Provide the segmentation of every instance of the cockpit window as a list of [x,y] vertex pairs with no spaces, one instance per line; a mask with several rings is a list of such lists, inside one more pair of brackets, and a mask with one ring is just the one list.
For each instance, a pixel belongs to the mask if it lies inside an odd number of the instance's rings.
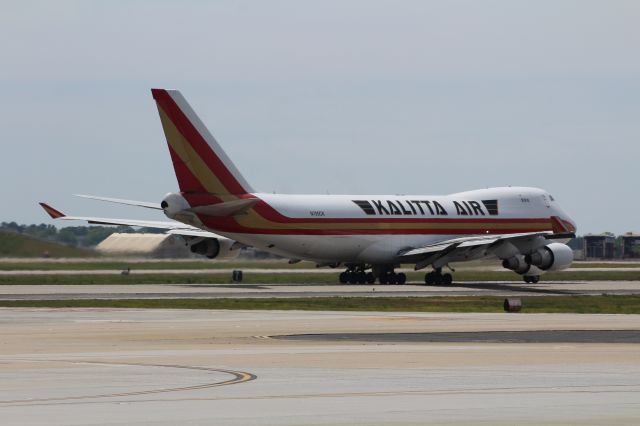
[[549,194],[549,197],[551,201],[555,201],[554,197],[553,196]]

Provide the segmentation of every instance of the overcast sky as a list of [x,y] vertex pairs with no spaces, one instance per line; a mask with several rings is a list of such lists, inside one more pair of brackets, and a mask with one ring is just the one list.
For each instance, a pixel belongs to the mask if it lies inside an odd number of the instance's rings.
[[51,223],[36,203],[45,200],[69,214],[162,219],[162,213],[74,198],[74,192],[160,202],[165,193],[178,190],[150,87],[179,88],[256,190],[285,193],[442,194],[490,186],[521,185],[547,188],[577,222],[580,233],[640,231],[640,1],[345,1],[54,1],[4,1],[0,10],[0,107],[2,203],[0,221]]

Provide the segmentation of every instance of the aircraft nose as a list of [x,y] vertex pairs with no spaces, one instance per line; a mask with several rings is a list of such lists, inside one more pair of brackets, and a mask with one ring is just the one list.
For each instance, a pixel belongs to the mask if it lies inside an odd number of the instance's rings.
[[564,231],[565,232],[571,232],[575,233],[577,230],[577,226],[575,221],[569,217],[570,216],[563,212],[557,217],[560,219],[560,223],[561,227]]
[[566,226],[570,232],[574,232],[574,234],[577,230],[577,227],[576,222],[567,216],[568,217],[563,218],[563,222],[564,221]]
[[559,215],[557,216],[552,216],[551,218],[552,226],[554,233],[563,233],[570,232],[574,233],[577,231],[577,227],[574,221],[570,219],[567,215]]
[[553,207],[553,211],[554,219],[553,218],[554,226],[554,232],[570,232],[575,233],[577,230],[577,225],[575,221],[571,218],[568,213],[557,204],[559,203],[554,203]]

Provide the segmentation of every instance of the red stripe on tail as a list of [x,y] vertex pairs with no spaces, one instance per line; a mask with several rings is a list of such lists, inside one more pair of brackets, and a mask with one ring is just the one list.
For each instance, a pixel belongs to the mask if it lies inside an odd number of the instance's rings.
[[180,189],[186,192],[206,193],[207,191],[196,177],[170,146],[168,146],[174,169]]
[[[162,109],[193,149],[201,158],[212,172],[218,178],[229,194],[243,194],[247,192],[232,174],[224,163],[213,150],[209,145],[204,136],[200,134],[196,128],[170,95],[167,90],[161,89],[152,89],[152,94],[158,105]],[[176,175],[180,171],[176,169]]]

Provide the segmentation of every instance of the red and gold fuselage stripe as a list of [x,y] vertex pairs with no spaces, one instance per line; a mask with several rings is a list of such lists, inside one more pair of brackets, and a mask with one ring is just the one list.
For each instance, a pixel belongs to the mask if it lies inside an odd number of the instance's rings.
[[[201,222],[208,228],[224,232],[261,234],[324,235],[388,234],[483,234],[539,232],[552,230],[552,224],[549,218],[481,218],[469,219],[447,218],[295,218],[284,216],[261,199],[244,214],[231,217],[215,217],[200,215]],[[218,202],[227,201],[226,197],[207,194],[196,195],[183,194],[191,205],[214,204]],[[239,198],[258,198],[251,194],[245,194]]]

